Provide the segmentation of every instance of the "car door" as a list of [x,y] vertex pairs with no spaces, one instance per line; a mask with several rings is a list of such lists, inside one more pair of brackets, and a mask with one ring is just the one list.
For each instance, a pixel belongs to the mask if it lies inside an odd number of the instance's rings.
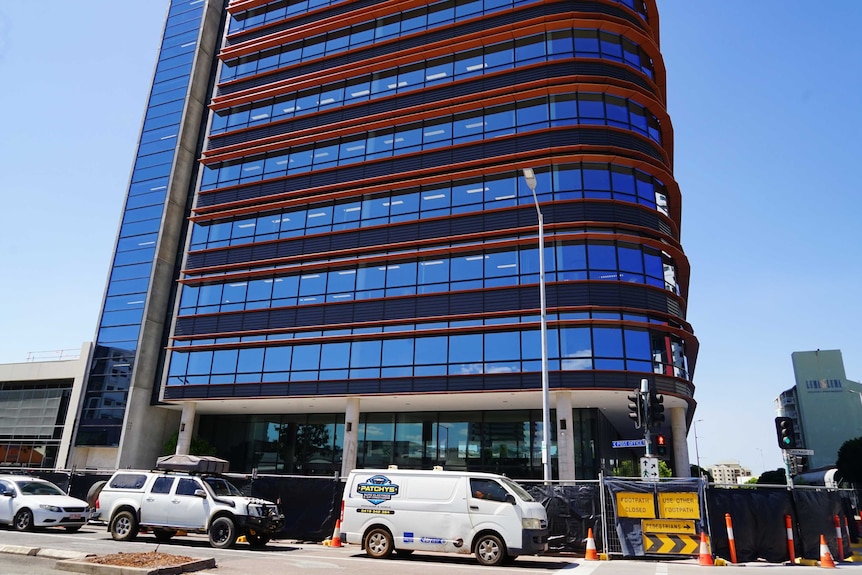
[[[0,496],[0,522],[5,523],[11,523],[14,515],[13,508],[15,498],[8,496]],[[0,493],[7,491],[16,492],[10,481],[0,480]]]
[[508,499],[509,493],[501,484],[493,479],[483,478],[470,478],[470,492],[468,500],[468,508],[470,517],[474,530],[480,530],[486,528],[493,528],[501,534],[508,544],[515,542],[520,543],[520,532],[521,522],[516,506]]
[[168,525],[190,529],[205,529],[209,515],[210,507],[209,497],[200,497],[195,495],[196,490],[206,490],[200,481],[196,478],[181,478],[177,480],[168,515]]
[[145,525],[167,525],[168,521],[169,511],[172,505],[172,498],[171,491],[176,478],[169,476],[162,476],[155,478],[148,493],[144,495],[143,502],[141,506],[141,523]]

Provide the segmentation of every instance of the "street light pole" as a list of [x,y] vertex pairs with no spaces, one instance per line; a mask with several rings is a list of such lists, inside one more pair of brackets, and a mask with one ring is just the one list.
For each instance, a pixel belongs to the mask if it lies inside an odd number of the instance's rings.
[[703,471],[701,467],[699,454],[698,439],[696,424],[698,422],[702,422],[703,419],[693,421],[694,435],[696,451],[696,458],[699,476],[703,476]]
[[536,194],[537,181],[532,168],[523,168],[524,179],[532,194],[538,218],[539,281],[540,293],[540,315],[541,349],[542,404],[543,408],[543,430],[542,451],[543,477],[546,484],[552,480],[550,449],[550,418],[549,395],[548,355],[547,336],[546,299],[544,253],[544,234],[543,217]]

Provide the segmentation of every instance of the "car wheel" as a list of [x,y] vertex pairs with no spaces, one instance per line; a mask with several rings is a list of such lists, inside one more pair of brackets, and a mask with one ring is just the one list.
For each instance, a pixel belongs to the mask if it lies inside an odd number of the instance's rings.
[[246,538],[248,543],[252,548],[259,549],[265,547],[270,540],[270,536],[263,535],[256,533],[247,533]]
[[480,564],[488,566],[496,566],[501,564],[506,558],[506,552],[505,547],[502,541],[497,535],[491,534],[485,534],[478,539],[475,546],[475,554],[476,558]]
[[65,530],[68,532],[76,532],[80,531],[83,526],[65,526]]
[[13,522],[14,528],[18,531],[32,531],[34,527],[33,522],[33,514],[29,509],[25,508],[18,511],[14,518]]
[[392,538],[389,532],[383,528],[374,528],[366,534],[365,543],[365,548],[368,555],[373,558],[388,558],[391,554],[393,550]]
[[171,539],[176,533],[176,531],[165,529],[153,529],[153,534],[157,541],[161,542],[165,542]]
[[138,521],[135,516],[131,511],[125,510],[116,514],[110,524],[109,530],[113,539],[119,541],[129,541],[133,539],[137,536],[139,529]]
[[235,542],[237,538],[237,533],[234,521],[228,517],[222,516],[214,520],[211,525],[209,531],[209,540],[212,547],[221,549],[231,547]]

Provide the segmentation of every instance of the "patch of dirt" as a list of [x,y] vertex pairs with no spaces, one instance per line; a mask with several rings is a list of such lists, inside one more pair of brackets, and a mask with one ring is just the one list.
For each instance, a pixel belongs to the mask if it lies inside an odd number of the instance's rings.
[[157,552],[128,553],[119,553],[110,555],[98,556],[85,559],[93,563],[104,565],[149,568],[158,568],[175,566],[194,561],[195,559],[190,557]]

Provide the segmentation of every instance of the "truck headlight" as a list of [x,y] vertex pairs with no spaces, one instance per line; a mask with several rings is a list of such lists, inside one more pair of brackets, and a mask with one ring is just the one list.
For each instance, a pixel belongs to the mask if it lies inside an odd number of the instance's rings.
[[61,507],[51,505],[43,504],[38,505],[41,509],[49,511],[58,513],[63,511]]
[[538,518],[522,518],[522,527],[525,529],[541,529],[541,520]]

